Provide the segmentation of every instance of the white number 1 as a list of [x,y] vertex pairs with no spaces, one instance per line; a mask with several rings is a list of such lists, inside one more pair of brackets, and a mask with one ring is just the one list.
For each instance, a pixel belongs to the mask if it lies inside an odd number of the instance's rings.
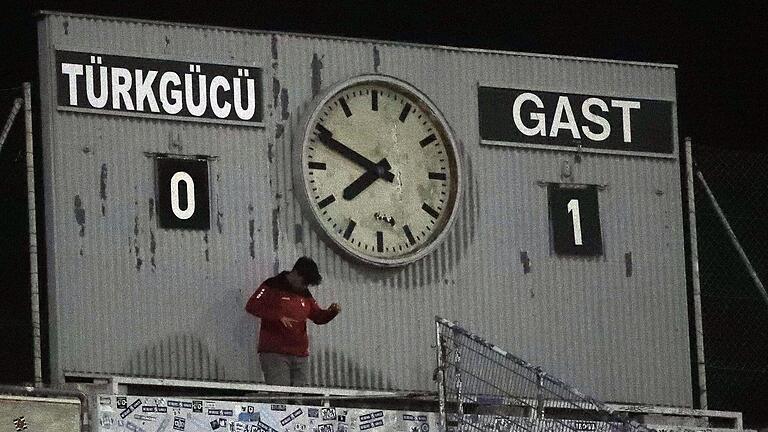
[[567,211],[572,214],[574,234],[574,241],[575,245],[582,245],[582,236],[580,222],[579,201],[576,199],[571,199],[567,205]]

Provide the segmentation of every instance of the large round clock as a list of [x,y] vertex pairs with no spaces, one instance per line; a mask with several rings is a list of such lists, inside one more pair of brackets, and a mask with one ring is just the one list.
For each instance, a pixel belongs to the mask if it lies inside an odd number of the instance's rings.
[[461,174],[458,145],[446,121],[432,102],[413,86],[394,78],[380,75],[367,75],[354,78],[335,86],[322,96],[305,121],[302,139],[295,147],[295,184],[309,211],[324,235],[350,256],[365,263],[385,267],[404,265],[425,256],[439,244],[455,219],[461,188]]

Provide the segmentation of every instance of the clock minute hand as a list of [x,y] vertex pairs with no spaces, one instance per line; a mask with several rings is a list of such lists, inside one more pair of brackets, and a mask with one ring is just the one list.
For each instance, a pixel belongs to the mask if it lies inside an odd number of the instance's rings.
[[389,170],[391,167],[386,158],[380,161],[374,166],[375,170],[368,170],[351,183],[343,191],[343,198],[346,200],[351,200],[365,190],[385,173],[385,170]]
[[[320,141],[346,158],[364,168],[368,171],[376,171],[376,166],[373,162],[337,140],[333,138],[333,133],[323,126],[319,124],[316,127]],[[393,182],[395,176],[388,170],[381,175],[379,177],[389,182]]]

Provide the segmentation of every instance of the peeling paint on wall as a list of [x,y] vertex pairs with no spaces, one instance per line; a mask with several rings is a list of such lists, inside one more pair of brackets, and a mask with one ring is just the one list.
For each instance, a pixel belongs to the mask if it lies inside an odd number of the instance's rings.
[[273,251],[275,258],[274,268],[273,269],[274,273],[279,273],[279,261],[277,257],[279,249],[279,227],[280,207],[279,205],[273,209],[272,214],[272,229]]
[[375,73],[379,73],[380,59],[380,53],[377,47],[373,45],[373,55],[374,69]]
[[210,262],[210,255],[209,238],[208,233],[207,231],[204,235],[205,249],[205,258],[206,262]]
[[272,91],[273,103],[273,107],[277,107],[279,102],[279,97],[281,88],[281,84],[279,80],[275,77],[273,77],[272,82]]
[[180,133],[178,133],[174,134],[171,130],[171,132],[169,132],[169,141],[168,143],[169,147],[172,151],[176,151],[180,152],[183,150],[183,146],[181,143]]
[[283,88],[280,93],[281,113],[281,120],[288,120],[290,116],[289,109],[288,110],[289,104],[288,90],[285,88]]
[[107,165],[102,163],[101,167],[100,182],[100,197],[102,201],[101,208],[102,216],[105,216],[106,207],[105,206],[107,196],[106,191],[106,187],[108,172]]
[[74,200],[74,213],[76,222],[80,225],[80,231],[79,233],[80,237],[84,237],[85,231],[85,211],[82,204],[82,201],[79,195],[75,195]]
[[151,258],[150,260],[153,273],[156,269],[156,263],[155,259],[156,247],[156,241],[155,237],[154,230],[150,228],[150,248]]
[[312,96],[314,97],[318,95],[322,87],[322,80],[321,71],[323,67],[322,59],[324,56],[320,57],[314,52],[311,65],[312,79]]
[[298,244],[303,242],[303,228],[301,224],[295,224],[295,236],[294,234],[295,239],[295,243]]
[[255,228],[254,221],[253,216],[252,218],[254,208],[251,203],[248,208],[249,213],[251,216],[248,221],[249,227],[249,234],[250,240],[249,247],[249,251],[251,259],[255,259],[255,251],[254,232]]
[[[221,203],[222,201],[219,193],[217,191],[216,196],[216,223],[217,229],[219,234],[222,234],[223,228],[223,213],[221,209]],[[217,172],[216,179],[216,183],[219,184],[221,183],[221,174]],[[219,186],[215,189],[220,190]]]
[[272,35],[271,38],[271,53],[273,62],[272,65],[273,69],[277,69],[278,55],[278,50],[277,46],[278,40],[277,35]]
[[520,250],[520,261],[522,265],[523,269],[523,273],[526,274],[530,273],[531,270],[530,259],[528,255],[528,252],[524,250]]
[[143,261],[140,257],[139,235],[140,231],[139,226],[138,201],[135,202],[136,213],[134,219],[134,251],[136,258],[136,264],[135,269],[140,272]]

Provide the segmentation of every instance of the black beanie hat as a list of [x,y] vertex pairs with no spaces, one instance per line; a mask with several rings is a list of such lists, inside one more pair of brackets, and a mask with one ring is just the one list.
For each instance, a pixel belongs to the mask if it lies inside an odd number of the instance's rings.
[[297,272],[304,280],[309,285],[317,285],[321,283],[322,277],[319,272],[317,264],[310,258],[305,256],[303,256],[297,260],[292,269]]

